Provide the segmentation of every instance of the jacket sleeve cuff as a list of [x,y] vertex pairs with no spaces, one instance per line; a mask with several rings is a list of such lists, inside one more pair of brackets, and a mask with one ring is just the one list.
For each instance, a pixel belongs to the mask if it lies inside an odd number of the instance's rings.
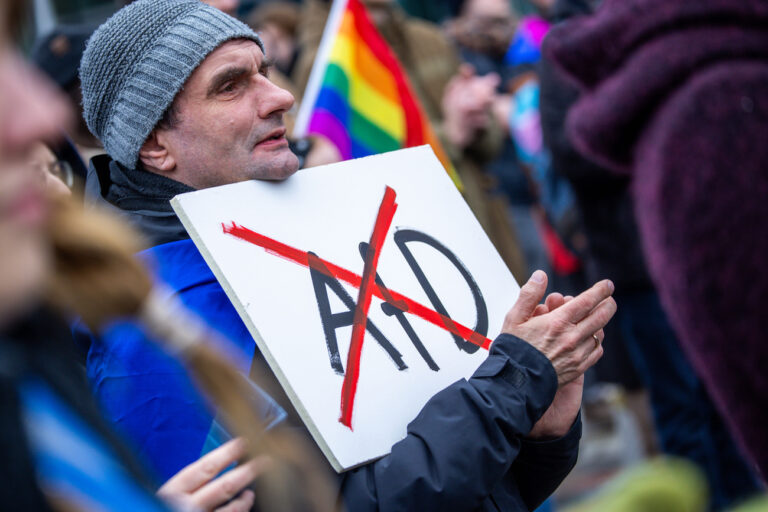
[[561,437],[552,439],[540,439],[522,438],[522,447],[527,454],[531,454],[535,457],[540,454],[545,455],[552,453],[564,453],[578,448],[582,433],[581,411],[579,412],[568,432]]
[[510,334],[501,334],[493,343],[488,357],[475,372],[469,382],[488,401],[500,409],[502,417],[516,419],[508,425],[513,435],[525,436],[551,404],[557,389],[557,376],[554,369],[548,359],[530,344]]
[[539,440],[523,439],[521,443],[521,449],[513,465],[511,474],[518,485],[523,499],[529,510],[534,510],[554,491],[573,468],[577,461],[582,428],[580,412],[576,418],[568,433],[562,437],[550,440]]

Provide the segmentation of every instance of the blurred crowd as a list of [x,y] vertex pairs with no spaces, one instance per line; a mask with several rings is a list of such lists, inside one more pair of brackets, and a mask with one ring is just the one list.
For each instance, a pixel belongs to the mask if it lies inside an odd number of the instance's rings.
[[[768,3],[757,0],[361,0],[374,24],[397,58],[461,179],[463,196],[516,279],[533,291],[545,319],[585,296],[581,291],[608,278],[614,285],[589,308],[598,317],[612,295],[616,308],[592,331],[599,355],[584,357],[579,376],[565,383],[553,356],[512,326],[506,332],[532,344],[551,360],[560,383],[533,423],[577,382],[581,414],[565,426],[583,425],[579,461],[554,495],[542,503],[574,465],[530,496],[520,491],[526,509],[619,512],[766,510],[768,392],[767,373],[768,278],[762,249],[768,238],[768,87]],[[99,89],[106,80],[89,41],[95,30],[129,2],[116,0],[63,9],[58,2],[5,0],[0,8],[0,301],[0,479],[0,510],[166,510],[331,510],[439,510],[437,503],[401,498],[428,495],[417,485],[386,477],[383,464],[355,479],[337,485],[318,453],[294,428],[272,428],[279,423],[299,422],[282,392],[253,348],[243,349],[248,364],[232,364],[216,350],[219,337],[242,338],[239,325],[222,329],[204,315],[191,343],[189,330],[149,307],[157,294],[147,268],[133,254],[185,238],[166,199],[208,185],[140,176],[170,176],[160,135],[134,151],[132,169],[107,128],[113,108],[93,104],[123,93]],[[290,137],[316,56],[332,1],[213,0],[203,2],[241,21],[258,34],[274,88],[262,92],[284,118],[288,146],[302,169],[340,161],[340,150],[323,136]],[[121,402],[133,365],[113,365],[117,357],[134,358],[134,366],[174,364],[168,389],[186,390],[192,378],[210,398],[184,398],[202,409],[212,399],[217,411],[197,414],[207,448],[189,457],[172,455],[178,440],[192,435],[183,421],[166,425],[164,436],[149,443],[128,413],[154,415],[153,409]],[[167,347],[162,360],[133,354],[141,328],[110,323],[120,317],[139,317]],[[220,420],[237,439],[226,442],[209,424]],[[471,509],[494,510],[475,488]],[[174,126],[173,108],[164,109],[158,126]],[[175,279],[171,264],[160,263],[162,278]],[[198,299],[181,298],[194,312]],[[556,438],[572,435],[558,425]],[[515,486],[534,485],[520,476]]]

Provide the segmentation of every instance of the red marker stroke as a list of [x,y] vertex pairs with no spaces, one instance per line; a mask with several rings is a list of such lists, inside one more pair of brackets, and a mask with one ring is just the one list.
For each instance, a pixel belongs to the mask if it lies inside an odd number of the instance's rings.
[[487,350],[491,344],[491,340],[469,328],[395,291],[381,287],[375,282],[376,270],[382,247],[397,207],[395,200],[396,194],[394,190],[387,186],[376,220],[366,256],[362,276],[324,260],[318,258],[322,265],[312,264],[308,253],[238,225],[233,222],[229,225],[221,224],[225,233],[262,248],[268,253],[281,257],[305,267],[310,267],[349,284],[359,289],[358,299],[354,314],[352,336],[342,391],[340,422],[351,429],[351,420],[360,368],[360,359],[370,305],[373,296],[385,301],[404,312],[413,314],[437,326]]

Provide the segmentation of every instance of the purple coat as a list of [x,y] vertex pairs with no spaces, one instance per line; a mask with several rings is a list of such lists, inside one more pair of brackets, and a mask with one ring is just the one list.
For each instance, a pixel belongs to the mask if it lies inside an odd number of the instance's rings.
[[635,212],[649,268],[667,311],[689,355],[743,449],[758,466],[764,476],[768,475],[768,340],[768,3],[764,0],[606,0],[596,14],[555,27],[545,42],[545,51],[582,89],[582,97],[569,113],[567,127],[575,146],[586,156],[611,169],[632,176]]

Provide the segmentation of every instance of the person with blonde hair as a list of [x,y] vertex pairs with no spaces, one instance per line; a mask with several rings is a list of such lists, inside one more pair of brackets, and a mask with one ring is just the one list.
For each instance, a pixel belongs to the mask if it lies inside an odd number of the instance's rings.
[[[177,306],[173,311],[185,318],[186,326],[163,316],[169,304],[160,301],[149,274],[133,255],[139,243],[137,235],[123,224],[99,212],[87,212],[57,185],[50,186],[46,158],[39,155],[42,143],[55,144],[72,117],[65,100],[47,80],[23,60],[6,36],[23,11],[21,2],[13,1],[0,4],[0,167],[0,459],[0,508],[5,511],[56,510],[166,510],[235,512],[249,510],[256,501],[263,510],[323,510],[295,488],[299,476],[304,490],[322,500],[324,491],[305,455],[295,459],[290,445],[296,441],[288,434],[265,432],[252,388],[220,356],[207,350],[202,340],[210,335],[187,312]],[[76,314],[96,330],[117,315],[138,315],[172,351],[187,361],[196,380],[219,407],[230,430],[245,437],[234,439],[189,465],[158,489],[157,485],[103,418],[91,397],[64,318]]]

